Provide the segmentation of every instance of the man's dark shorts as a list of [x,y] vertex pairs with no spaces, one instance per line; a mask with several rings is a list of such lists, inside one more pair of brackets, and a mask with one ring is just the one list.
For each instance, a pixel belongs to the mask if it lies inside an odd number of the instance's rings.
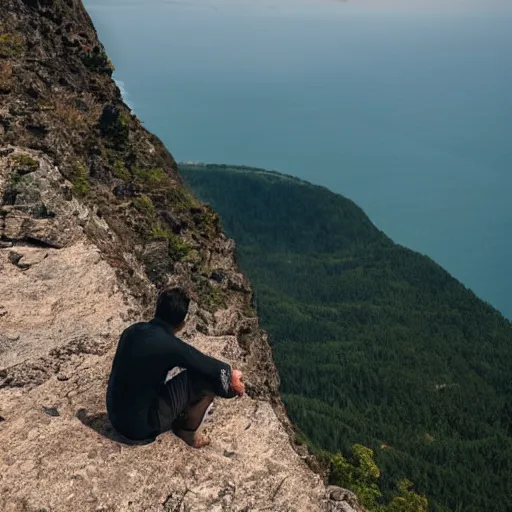
[[149,415],[149,421],[151,425],[157,431],[161,433],[172,430],[174,422],[179,418],[184,416],[186,409],[200,400],[207,394],[212,393],[211,386],[203,377],[188,370],[182,370],[178,373],[173,375],[160,389],[157,400],[151,409]]

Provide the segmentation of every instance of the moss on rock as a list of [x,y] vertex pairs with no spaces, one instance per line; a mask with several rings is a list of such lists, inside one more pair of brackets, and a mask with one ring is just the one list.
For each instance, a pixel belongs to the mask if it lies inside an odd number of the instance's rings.
[[17,57],[23,53],[25,48],[24,43],[24,39],[20,34],[12,33],[4,33],[0,35],[0,57],[7,58]]

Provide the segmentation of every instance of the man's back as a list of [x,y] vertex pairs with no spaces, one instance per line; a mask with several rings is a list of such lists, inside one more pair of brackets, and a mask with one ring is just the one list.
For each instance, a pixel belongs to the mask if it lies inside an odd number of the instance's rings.
[[168,358],[159,357],[157,348],[169,342],[170,336],[159,326],[150,322],[135,324],[126,329],[121,336],[113,363],[107,391],[107,407],[110,419],[116,430],[132,439],[142,439],[150,437],[155,434],[148,422],[148,416],[151,405],[155,402],[159,389],[172,365],[172,361]]
[[206,355],[176,337],[171,325],[155,317],[151,322],[134,324],[125,330],[121,336],[113,363],[107,391],[107,408],[111,422],[118,432],[131,439],[146,439],[158,435],[159,430],[150,418],[150,414],[158,405],[158,398],[168,372],[177,366],[184,367],[189,375],[196,375],[195,380],[204,382],[215,395],[227,398],[235,397],[239,393],[231,388],[232,370],[228,364]]

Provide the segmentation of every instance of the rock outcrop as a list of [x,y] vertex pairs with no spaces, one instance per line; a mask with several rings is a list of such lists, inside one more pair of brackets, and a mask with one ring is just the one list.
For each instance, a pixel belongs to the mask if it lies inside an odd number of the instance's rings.
[[[328,488],[306,463],[307,451],[294,444],[291,427],[278,396],[278,377],[265,334],[260,330],[252,304],[251,286],[237,268],[234,243],[223,235],[215,212],[198,202],[183,186],[174,161],[158,139],[144,130],[122,101],[112,77],[112,67],[79,0],[0,0],[0,250],[0,511],[26,511],[360,511],[355,496],[338,488]],[[112,430],[105,413],[106,382],[119,333],[130,323],[149,316],[158,288],[174,284],[186,287],[194,300],[184,340],[246,372],[248,396],[230,401],[217,400],[206,425],[214,442],[202,451],[193,450],[169,433],[150,444],[130,444]]]

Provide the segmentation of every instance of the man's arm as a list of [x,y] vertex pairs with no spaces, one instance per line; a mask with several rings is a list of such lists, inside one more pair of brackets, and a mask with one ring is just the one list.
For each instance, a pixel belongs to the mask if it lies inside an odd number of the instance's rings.
[[230,365],[213,357],[208,356],[175,336],[160,329],[156,330],[151,329],[150,333],[146,333],[146,342],[141,348],[144,356],[169,365],[169,369],[177,365],[200,374],[212,384],[212,390],[218,396],[225,398],[232,398],[245,392],[240,377],[236,377],[232,387],[233,373]]
[[177,365],[199,373],[205,376],[212,384],[216,395],[226,398],[232,398],[238,394],[231,388],[231,381],[232,371],[230,365],[203,353],[187,343],[177,338],[173,339],[173,351],[177,361]]
[[217,395],[224,398],[231,398],[244,393],[244,387],[241,381],[241,372],[231,370],[230,365],[203,353],[169,333],[164,333],[161,329],[156,330],[152,329],[150,334],[146,332],[146,342],[141,346],[142,350],[140,356],[167,362],[170,367],[180,366],[203,375],[212,385],[212,390]]
[[230,365],[205,354],[188,344],[175,337],[175,347],[177,360],[179,361],[178,365],[183,367],[200,373],[209,379],[213,384],[215,393],[219,396],[226,398],[230,398],[244,394],[244,387],[241,381],[241,372],[237,370],[232,370]]

